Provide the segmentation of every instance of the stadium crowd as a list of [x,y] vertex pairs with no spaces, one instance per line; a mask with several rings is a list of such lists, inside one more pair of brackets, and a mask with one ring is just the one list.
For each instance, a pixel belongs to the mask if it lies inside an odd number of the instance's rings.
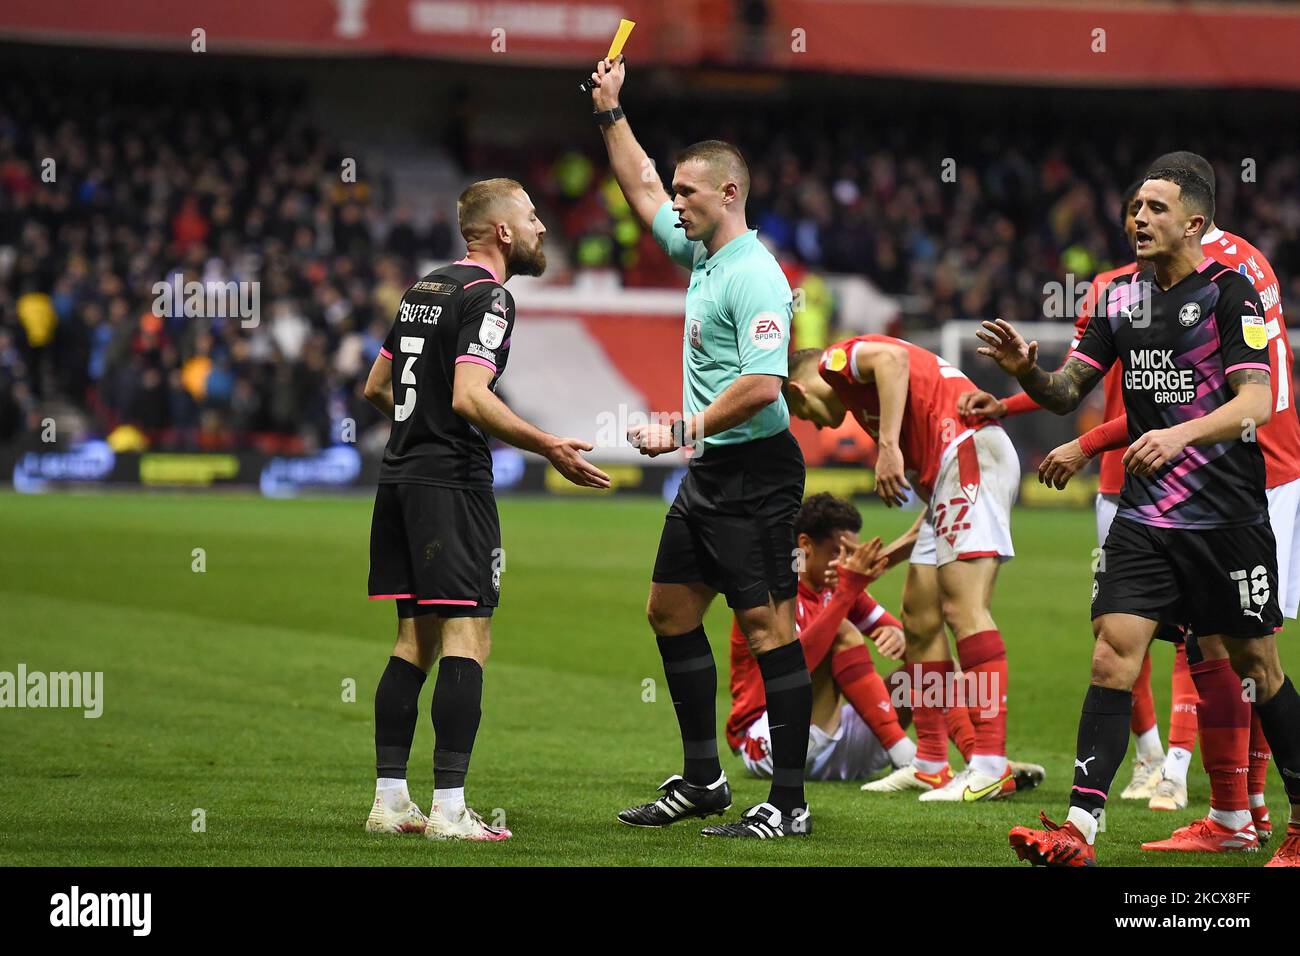
[[[59,398],[85,410],[93,432],[103,435],[122,425],[131,426],[154,447],[210,448],[252,444],[278,451],[329,445],[347,416],[364,425],[376,416],[356,390],[376,355],[417,260],[445,258],[455,248],[445,219],[420,232],[407,209],[386,200],[381,183],[343,181],[341,153],[305,121],[292,96],[239,86],[208,86],[152,95],[148,105],[122,90],[7,84],[0,116],[0,424],[0,441],[36,431],[49,402]],[[179,273],[183,282],[257,284],[257,312],[188,318],[181,307],[156,306],[156,285]],[[251,286],[239,285],[251,305]]]
[[[1146,154],[1134,151],[1143,138],[1136,125],[1127,136],[1079,136],[1080,129],[1097,128],[1105,117],[1084,116],[1066,123],[1047,106],[1043,115],[1027,116],[1018,109],[999,109],[993,96],[978,112],[939,102],[845,110],[813,103],[774,110],[764,104],[686,111],[641,106],[633,128],[662,170],[670,170],[674,154],[698,139],[721,138],[739,145],[751,169],[749,219],[784,261],[825,272],[863,274],[883,291],[904,300],[906,328],[933,326],[949,320],[1001,316],[1012,322],[1056,317],[1043,315],[1044,285],[1071,273],[1081,284],[1102,270],[1133,260],[1117,225],[1122,193],[1154,155],[1179,145],[1198,150],[1217,164],[1219,223],[1248,238],[1267,255],[1283,282],[1283,300],[1300,302],[1300,157],[1292,130],[1216,115],[1213,139],[1184,115],[1171,115]],[[627,226],[631,219],[606,170],[591,163],[588,152],[560,152],[551,166],[534,168],[562,210],[567,238],[592,260],[621,268],[629,285],[664,283],[661,254]]]
[[[245,83],[179,85],[163,91],[3,80],[0,102],[0,444],[34,437],[53,404],[79,411],[89,432],[156,447],[306,450],[331,444],[348,417],[363,431],[377,421],[357,390],[420,263],[453,259],[462,247],[445,217],[422,230],[384,182],[340,176],[343,148],[311,125],[295,94]],[[797,279],[804,270],[863,275],[905,304],[906,329],[969,317],[1042,318],[1044,284],[1071,273],[1080,281],[1130,258],[1114,225],[1121,193],[1147,158],[1130,152],[1138,136],[1078,138],[1075,125],[963,111],[934,97],[930,110],[870,106],[850,117],[831,107],[761,106],[681,111],[658,106],[639,113],[635,128],[664,171],[678,148],[698,138],[726,138],[739,144],[752,165],[751,219]],[[673,285],[683,281],[631,218],[601,161],[596,134],[580,149],[509,154],[486,146],[469,152],[474,173],[512,172],[527,181],[574,269],[614,269],[628,286]],[[1282,278],[1284,301],[1300,302],[1300,155],[1284,129],[1241,128],[1226,120],[1210,143],[1189,123],[1185,138],[1152,144],[1200,149],[1218,163],[1220,222],[1261,246]],[[258,320],[159,314],[154,286],[178,273],[187,281],[258,283]],[[1256,182],[1242,184],[1242,157],[1256,157]]]

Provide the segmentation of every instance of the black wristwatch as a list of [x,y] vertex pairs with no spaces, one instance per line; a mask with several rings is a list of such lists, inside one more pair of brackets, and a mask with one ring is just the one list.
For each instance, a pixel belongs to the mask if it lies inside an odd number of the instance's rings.
[[619,105],[610,110],[593,112],[593,119],[599,126],[603,127],[611,125],[626,115],[623,110]]
[[678,419],[670,425],[672,439],[676,448],[681,448],[687,446],[686,429],[686,419]]

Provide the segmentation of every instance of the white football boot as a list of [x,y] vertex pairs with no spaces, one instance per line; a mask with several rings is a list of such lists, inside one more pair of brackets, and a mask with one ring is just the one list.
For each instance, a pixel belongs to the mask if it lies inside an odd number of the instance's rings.
[[406,806],[397,810],[389,808],[382,796],[377,795],[365,825],[365,831],[372,833],[424,833],[426,828],[427,819],[415,803],[408,801]]
[[938,773],[927,773],[920,771],[910,763],[893,771],[885,777],[867,783],[861,786],[862,791],[876,793],[885,793],[911,791],[929,791],[942,787],[954,777],[950,768],[946,763]]
[[462,840],[499,842],[509,839],[512,835],[511,831],[503,827],[494,827],[486,824],[478,813],[468,807],[464,808],[458,818],[450,819],[444,815],[438,804],[434,802],[429,813],[424,833],[427,839],[458,839]]
[[1154,795],[1161,778],[1161,772],[1163,757],[1146,761],[1140,757],[1135,757],[1133,764],[1133,770],[1132,777],[1129,783],[1120,794],[1121,799],[1130,800],[1149,800]]
[[1008,764],[1002,775],[996,778],[968,766],[942,787],[920,794],[918,800],[925,802],[971,802],[1000,799],[1014,794],[1016,790],[1014,775]]
[[1148,803],[1149,809],[1154,810],[1176,811],[1187,808],[1188,798],[1187,785],[1185,781],[1175,781],[1164,776],[1163,771]]

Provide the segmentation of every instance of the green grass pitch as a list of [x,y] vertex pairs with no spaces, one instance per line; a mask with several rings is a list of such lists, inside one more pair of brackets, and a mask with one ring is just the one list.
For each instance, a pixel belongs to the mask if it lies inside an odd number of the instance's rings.
[[[645,797],[681,763],[676,724],[643,608],[664,504],[622,499],[502,499],[506,568],[485,689],[484,715],[469,779],[470,801],[487,817],[500,807],[516,837],[504,845],[433,844],[419,837],[371,837],[361,830],[373,793],[372,693],[393,641],[392,603],[365,600],[370,501],[362,498],[266,500],[257,497],[128,494],[27,497],[0,493],[0,671],[104,671],[104,713],[96,720],[70,710],[0,709],[0,865],[95,865],[783,864],[1013,865],[1006,829],[1035,820],[1039,807],[1064,815],[1079,707],[1086,685],[1091,640],[1087,613],[1094,534],[1092,512],[1017,511],[1014,530],[1020,557],[1002,570],[994,606],[1010,655],[1010,749],[1014,756],[1045,764],[1049,780],[1039,792],[979,805],[922,804],[905,795],[872,798],[852,783],[810,784],[815,834],[808,841],[706,841],[689,822],[659,833],[622,827],[614,812]],[[1191,808],[1167,815],[1115,799],[1098,854],[1103,865],[1261,865],[1269,854],[1153,858],[1138,846],[1203,813],[1209,789],[1197,755],[1191,775]],[[412,795],[426,807],[432,790],[427,686],[410,768]],[[720,671],[719,724],[726,714],[727,608],[719,600],[707,621]],[[723,754],[738,810],[765,797],[766,784],[746,776],[738,758]],[[1153,675],[1162,737],[1167,736],[1171,647],[1158,645]],[[913,517],[864,502],[865,530],[889,540]],[[881,580],[872,593],[896,609],[902,570]],[[1273,770],[1268,801],[1280,823],[1286,803]],[[205,551],[206,572],[192,571],[195,548]],[[647,677],[657,683],[656,701],[642,701]],[[1294,669],[1299,658],[1283,639],[1284,660]],[[344,700],[347,681],[355,681],[355,701]]]

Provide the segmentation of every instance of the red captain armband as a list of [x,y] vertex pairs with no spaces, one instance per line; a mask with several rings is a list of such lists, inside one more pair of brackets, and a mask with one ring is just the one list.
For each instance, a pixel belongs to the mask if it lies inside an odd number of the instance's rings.
[[1122,449],[1128,445],[1127,415],[1121,415],[1090,430],[1079,438],[1080,449],[1087,457],[1092,458],[1102,452]]

